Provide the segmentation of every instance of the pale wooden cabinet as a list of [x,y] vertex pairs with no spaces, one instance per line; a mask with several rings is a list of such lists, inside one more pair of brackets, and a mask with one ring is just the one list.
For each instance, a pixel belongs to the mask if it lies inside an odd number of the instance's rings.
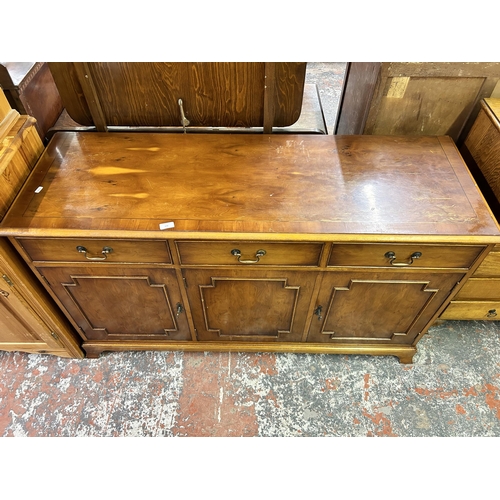
[[7,240],[0,237],[0,350],[9,351],[23,351],[33,353],[47,353],[65,357],[83,357],[76,335],[70,334],[73,330],[69,322],[56,306],[43,288],[10,245]]
[[[84,357],[79,345],[81,341],[68,320],[57,307],[50,296],[5,237],[0,237],[0,350],[13,351],[24,351],[32,353],[48,353],[66,357]],[[43,150],[43,146],[35,127],[37,121],[29,116],[19,115],[18,111],[11,109],[2,91],[0,89],[0,220],[5,215]]]
[[202,350],[345,353],[398,356],[402,362],[411,362],[418,341],[464,285],[499,240],[500,230],[450,138],[422,137],[235,135],[57,133],[0,228],[0,235],[7,235],[78,331],[90,358],[108,350]]

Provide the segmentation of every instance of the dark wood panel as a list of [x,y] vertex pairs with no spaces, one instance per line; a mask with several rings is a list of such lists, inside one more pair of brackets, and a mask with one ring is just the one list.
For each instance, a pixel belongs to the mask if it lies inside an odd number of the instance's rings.
[[307,341],[315,342],[375,342],[401,344],[411,344],[425,328],[455,285],[461,280],[463,274],[432,274],[399,272],[353,273],[339,273],[324,274],[316,307],[321,307],[320,313],[313,319]]
[[305,330],[308,311],[316,278],[316,273],[266,271],[224,270],[184,270],[183,274],[187,283],[187,289],[198,340],[207,341],[297,342],[302,340]]
[[191,340],[185,311],[174,270],[149,269],[128,267],[118,269],[96,266],[86,268],[82,267],[62,268],[40,268],[40,272],[47,280],[55,294],[84,334],[86,339],[103,340],[138,340]]
[[62,100],[53,77],[47,63],[43,62],[33,63],[10,62],[0,64],[0,85],[4,90],[12,106],[22,114],[30,115],[36,119],[36,128],[43,141],[47,132],[56,122],[63,110]]
[[[98,103],[107,126],[181,126],[181,116],[178,100],[182,99],[184,112],[191,126],[206,127],[257,127],[263,125],[264,111],[264,96],[266,85],[265,63],[218,62],[214,63],[169,63],[165,62],[137,63],[124,62],[100,63],[85,63],[86,74],[79,75],[78,63],[51,63],[50,67],[58,86],[66,109],[72,119],[83,125],[97,125],[92,107]],[[276,63],[273,67],[272,103],[274,112],[273,125],[282,127],[292,125],[300,116],[305,79],[306,63]],[[92,92],[86,89],[86,82],[82,78],[92,81]]]
[[392,135],[448,135],[461,146],[480,109],[480,100],[489,96],[496,97],[500,92],[500,63],[447,63],[423,63],[402,62],[368,63],[354,62],[349,64],[349,68],[337,119],[338,124],[336,133]]

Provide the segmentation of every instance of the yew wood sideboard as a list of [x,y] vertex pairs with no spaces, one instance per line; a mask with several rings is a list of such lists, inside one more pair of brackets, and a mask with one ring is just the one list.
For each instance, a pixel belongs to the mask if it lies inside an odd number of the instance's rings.
[[88,357],[95,357],[104,351],[144,350],[257,351],[395,355],[404,363],[411,362],[419,340],[499,240],[499,228],[450,137],[424,137],[233,134],[78,133],[64,132],[55,134],[0,227],[0,234],[8,237],[80,334]]

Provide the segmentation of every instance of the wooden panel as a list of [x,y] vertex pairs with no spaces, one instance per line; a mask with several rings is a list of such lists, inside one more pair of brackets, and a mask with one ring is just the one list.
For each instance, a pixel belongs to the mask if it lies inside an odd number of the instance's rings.
[[[40,344],[40,349],[48,350],[50,348],[59,350],[60,346],[55,340],[50,338],[50,330],[42,321],[30,312],[25,301],[19,296],[4,282],[6,285],[0,284],[0,343],[14,343],[18,344],[27,343],[36,343]],[[45,332],[45,340],[41,340],[40,331]]]
[[437,311],[458,281],[462,278],[463,274],[433,274],[396,272],[348,273],[338,272],[324,275],[316,306],[322,308],[313,320],[307,340],[311,342],[369,342],[411,344],[427,326],[432,317]]
[[[315,241],[314,235],[349,234],[366,240],[366,234],[393,234],[406,236],[410,234],[449,236],[454,243],[461,234],[471,243],[474,236],[498,236],[498,227],[450,138],[422,137],[332,136],[188,134],[60,133],[54,137],[3,224],[2,234],[16,234],[9,229],[47,229],[46,236],[58,236],[57,230],[63,230],[66,237],[88,237],[98,230],[102,237],[134,237],[141,231],[154,232],[156,238],[167,237],[176,231],[187,232],[248,233],[246,239],[261,239],[264,234],[288,233],[307,241]],[[161,232],[161,223],[170,223],[171,228]]]
[[500,278],[470,278],[464,285],[455,298],[455,300],[473,300],[496,301],[500,301]]
[[479,321],[494,320],[498,320],[500,311],[500,301],[452,301],[445,311],[440,315],[440,319],[451,320],[475,320]]
[[470,132],[465,141],[465,145],[469,151],[497,199],[500,199],[500,132],[496,124],[483,108],[480,112]]
[[184,270],[183,274],[187,282],[187,289],[198,340],[218,341],[273,342],[301,341],[305,330],[308,310],[317,273],[312,273],[265,271],[248,271],[228,269],[219,270]]
[[[182,265],[246,265],[242,261],[253,261],[260,266],[271,265],[298,266],[318,266],[323,244],[319,243],[282,243],[237,241],[229,242],[215,242],[175,241]],[[240,256],[232,254],[233,250],[240,250]],[[259,250],[263,250],[265,254],[259,258],[258,254]]]
[[500,252],[490,252],[485,258],[477,269],[474,273],[474,277],[500,277]]
[[463,125],[463,115],[468,116],[471,112],[477,96],[484,82],[484,78],[448,78],[444,80],[439,78],[424,78],[394,77],[387,80],[376,119],[372,118],[372,122],[368,121],[366,132],[375,135],[448,135],[457,139]]
[[32,118],[27,116],[21,116],[0,144],[0,220],[4,215],[30,173],[36,161],[42,153],[44,148],[39,136],[34,126],[36,121]]
[[[480,246],[438,246],[418,244],[410,245],[386,244],[369,244],[365,245],[359,244],[333,244],[328,266],[353,266],[388,267],[411,263],[411,268],[469,268],[485,248]],[[410,257],[416,252],[421,253],[421,257],[415,258]],[[385,255],[389,252],[393,252],[396,256],[390,257]]]
[[[106,125],[143,126],[177,126],[181,124],[178,100],[182,99],[185,114],[191,126],[242,127],[263,126],[264,111],[265,63],[166,63],[162,62],[150,63],[100,63],[87,63],[89,75],[95,86],[96,96],[104,115]],[[274,126],[289,126],[299,119],[305,78],[306,63],[275,63]],[[91,125],[95,123],[89,103],[83,98],[84,88],[73,63],[49,63],[65,106],[72,119],[83,125]]]
[[344,86],[339,105],[335,130],[335,135],[347,135],[362,134],[364,130],[380,68],[380,62],[373,62],[365,63],[359,62],[357,63],[348,63],[344,80]]
[[[136,241],[89,239],[40,239],[24,238],[18,240],[32,261],[71,262],[85,263],[92,259],[101,259],[103,260],[94,262],[119,263],[146,263],[171,264],[172,261],[166,241]],[[77,251],[78,246],[82,246],[87,249],[87,254]],[[104,248],[113,249],[110,253],[103,253]]]
[[[43,268],[39,269],[61,302],[84,334],[84,338],[99,340],[115,339],[128,340],[190,340],[191,337],[174,270],[120,268],[95,266],[93,267],[53,268]],[[179,303],[183,308],[178,311]]]
[[[346,102],[339,109],[338,123],[353,127],[349,133],[405,135],[448,135],[461,146],[480,109],[480,100],[494,95],[500,80],[500,63],[440,63],[384,62],[370,65],[380,64],[376,80],[369,75],[347,78],[344,91]],[[350,72],[356,76],[368,63],[350,63]],[[368,117],[364,119],[368,107]],[[357,99],[353,99],[357,95],[361,96]]]
[[18,350],[30,352],[47,352],[67,357],[83,357],[75,331],[64,317],[35,277],[11,246],[5,239],[0,238],[0,274],[3,278],[0,285],[3,312],[0,316],[0,322],[6,322],[0,329],[0,350]]

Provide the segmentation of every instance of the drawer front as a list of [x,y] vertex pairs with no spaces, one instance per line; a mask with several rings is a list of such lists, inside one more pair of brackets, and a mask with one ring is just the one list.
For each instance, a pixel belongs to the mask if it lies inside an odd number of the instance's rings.
[[319,266],[323,243],[304,243],[296,242],[290,243],[230,241],[226,242],[201,241],[175,241],[181,265],[233,265],[240,266],[244,265],[275,266]]
[[17,240],[34,262],[82,262],[87,263],[91,262],[124,263],[148,263],[171,264],[172,260],[166,241],[145,240],[73,239],[53,239],[21,238]]
[[484,249],[484,246],[453,246],[410,244],[333,244],[327,266],[357,266],[380,267],[439,268],[469,268]]
[[500,301],[452,301],[445,311],[441,314],[440,319],[451,320],[500,320]]
[[[500,277],[500,252],[496,251],[492,251],[486,257],[480,265],[476,270],[473,275],[475,277]],[[496,250],[496,245],[494,249]]]
[[500,301],[500,278],[470,278],[465,284],[455,298],[458,300],[477,300],[496,301]]

